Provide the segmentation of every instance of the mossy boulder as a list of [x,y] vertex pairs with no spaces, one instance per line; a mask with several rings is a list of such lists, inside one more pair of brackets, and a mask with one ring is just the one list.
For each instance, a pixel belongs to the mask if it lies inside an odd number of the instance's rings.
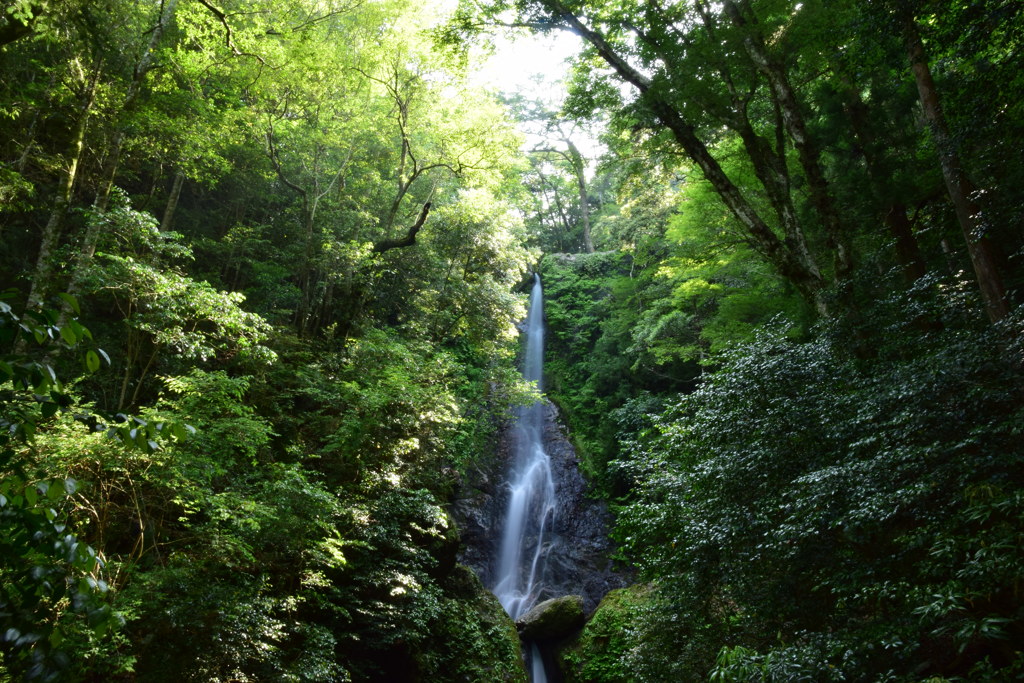
[[630,630],[635,623],[638,614],[650,600],[652,589],[650,584],[637,584],[628,587],[611,591],[603,599],[580,633],[579,637],[559,648],[556,658],[566,683],[580,683],[584,681],[594,683],[621,683],[635,680],[624,657],[631,647]]
[[515,622],[520,635],[525,640],[554,640],[569,637],[581,628],[585,621],[583,606],[583,597],[578,595],[568,595],[540,602]]

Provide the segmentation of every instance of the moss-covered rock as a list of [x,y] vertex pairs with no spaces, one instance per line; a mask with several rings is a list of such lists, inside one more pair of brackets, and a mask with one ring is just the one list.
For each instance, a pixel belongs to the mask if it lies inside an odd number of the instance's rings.
[[613,590],[606,595],[577,638],[558,650],[557,661],[566,683],[621,683],[636,680],[624,658],[631,646],[630,631],[638,613],[649,600],[652,588],[647,584],[637,584],[621,589]]
[[489,681],[512,683],[526,683],[528,676],[522,660],[520,642],[515,625],[493,594],[484,587],[472,570],[463,565],[456,565],[444,584],[443,620],[436,625],[428,647],[420,655],[420,680],[439,681]]
[[584,624],[583,597],[578,595],[568,595],[544,601],[536,605],[516,621],[520,636],[526,640],[554,640],[570,636]]

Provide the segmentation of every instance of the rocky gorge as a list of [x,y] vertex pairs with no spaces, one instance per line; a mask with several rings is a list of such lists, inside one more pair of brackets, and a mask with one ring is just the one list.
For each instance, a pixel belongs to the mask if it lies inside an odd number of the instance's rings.
[[[520,633],[531,639],[539,636],[542,654],[551,671],[556,650],[568,644],[582,625],[584,616],[592,615],[605,595],[627,584],[627,577],[615,570],[611,557],[612,544],[608,536],[610,514],[605,503],[588,496],[588,485],[555,404],[544,400],[542,438],[549,456],[558,504],[545,539],[543,574],[535,608],[519,618]],[[466,474],[454,498],[451,512],[460,530],[461,542],[459,562],[471,568],[486,587],[495,584],[495,564],[509,492],[506,477],[514,454],[511,431],[506,429],[496,444],[493,456]],[[542,617],[565,625],[536,634],[525,622],[538,620],[537,611],[553,606],[557,609],[567,596],[579,596],[570,600],[580,611],[580,619],[561,620],[558,616]]]

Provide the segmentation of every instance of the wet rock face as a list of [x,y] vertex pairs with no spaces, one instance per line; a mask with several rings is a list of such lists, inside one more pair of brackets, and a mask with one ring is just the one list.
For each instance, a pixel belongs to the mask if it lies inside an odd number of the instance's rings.
[[459,562],[471,568],[485,586],[494,586],[492,559],[496,555],[500,540],[500,527],[502,512],[496,482],[501,483],[502,469],[508,461],[507,444],[499,444],[497,457],[468,473],[463,479],[451,507],[451,513],[457,524],[462,544],[458,558]]
[[[627,580],[613,572],[610,558],[611,544],[607,536],[610,516],[604,504],[586,497],[587,484],[580,471],[575,452],[558,418],[557,408],[548,402],[545,407],[544,446],[550,458],[558,505],[548,538],[549,545],[543,570],[543,588],[538,597],[538,602],[566,595],[582,595],[584,611],[591,612],[609,590],[625,586]],[[486,586],[494,586],[493,565],[500,541],[503,519],[508,502],[508,491],[505,482],[512,455],[511,440],[507,433],[497,446],[497,455],[489,465],[469,474],[464,480],[452,507],[452,513],[459,525],[463,546],[459,561],[473,568]]]
[[551,459],[559,507],[553,523],[554,540],[545,569],[545,591],[540,595],[541,600],[561,595],[576,594],[583,596],[585,612],[592,612],[607,592],[626,585],[626,579],[614,573],[609,556],[613,547],[608,537],[611,517],[604,503],[587,497],[588,485],[581,472],[574,448],[569,441],[558,417],[557,408],[552,404],[547,404],[545,420],[545,447]]

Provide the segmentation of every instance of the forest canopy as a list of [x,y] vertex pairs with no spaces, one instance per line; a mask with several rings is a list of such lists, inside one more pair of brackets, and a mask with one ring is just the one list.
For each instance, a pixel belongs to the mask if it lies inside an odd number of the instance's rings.
[[[636,582],[609,598],[559,657],[566,681],[1012,681],[1024,672],[1022,400],[1024,243],[1023,8],[1013,0],[681,0],[468,0],[438,4],[399,0],[7,0],[0,9],[0,680],[526,680],[514,626],[459,558],[461,539],[450,505],[460,488],[497,466],[496,444],[513,408],[535,395],[514,370],[529,271],[540,272],[547,304],[547,396],[559,406],[595,495],[612,506],[620,570]],[[575,35],[565,100],[482,87],[475,75],[495,35]]]

